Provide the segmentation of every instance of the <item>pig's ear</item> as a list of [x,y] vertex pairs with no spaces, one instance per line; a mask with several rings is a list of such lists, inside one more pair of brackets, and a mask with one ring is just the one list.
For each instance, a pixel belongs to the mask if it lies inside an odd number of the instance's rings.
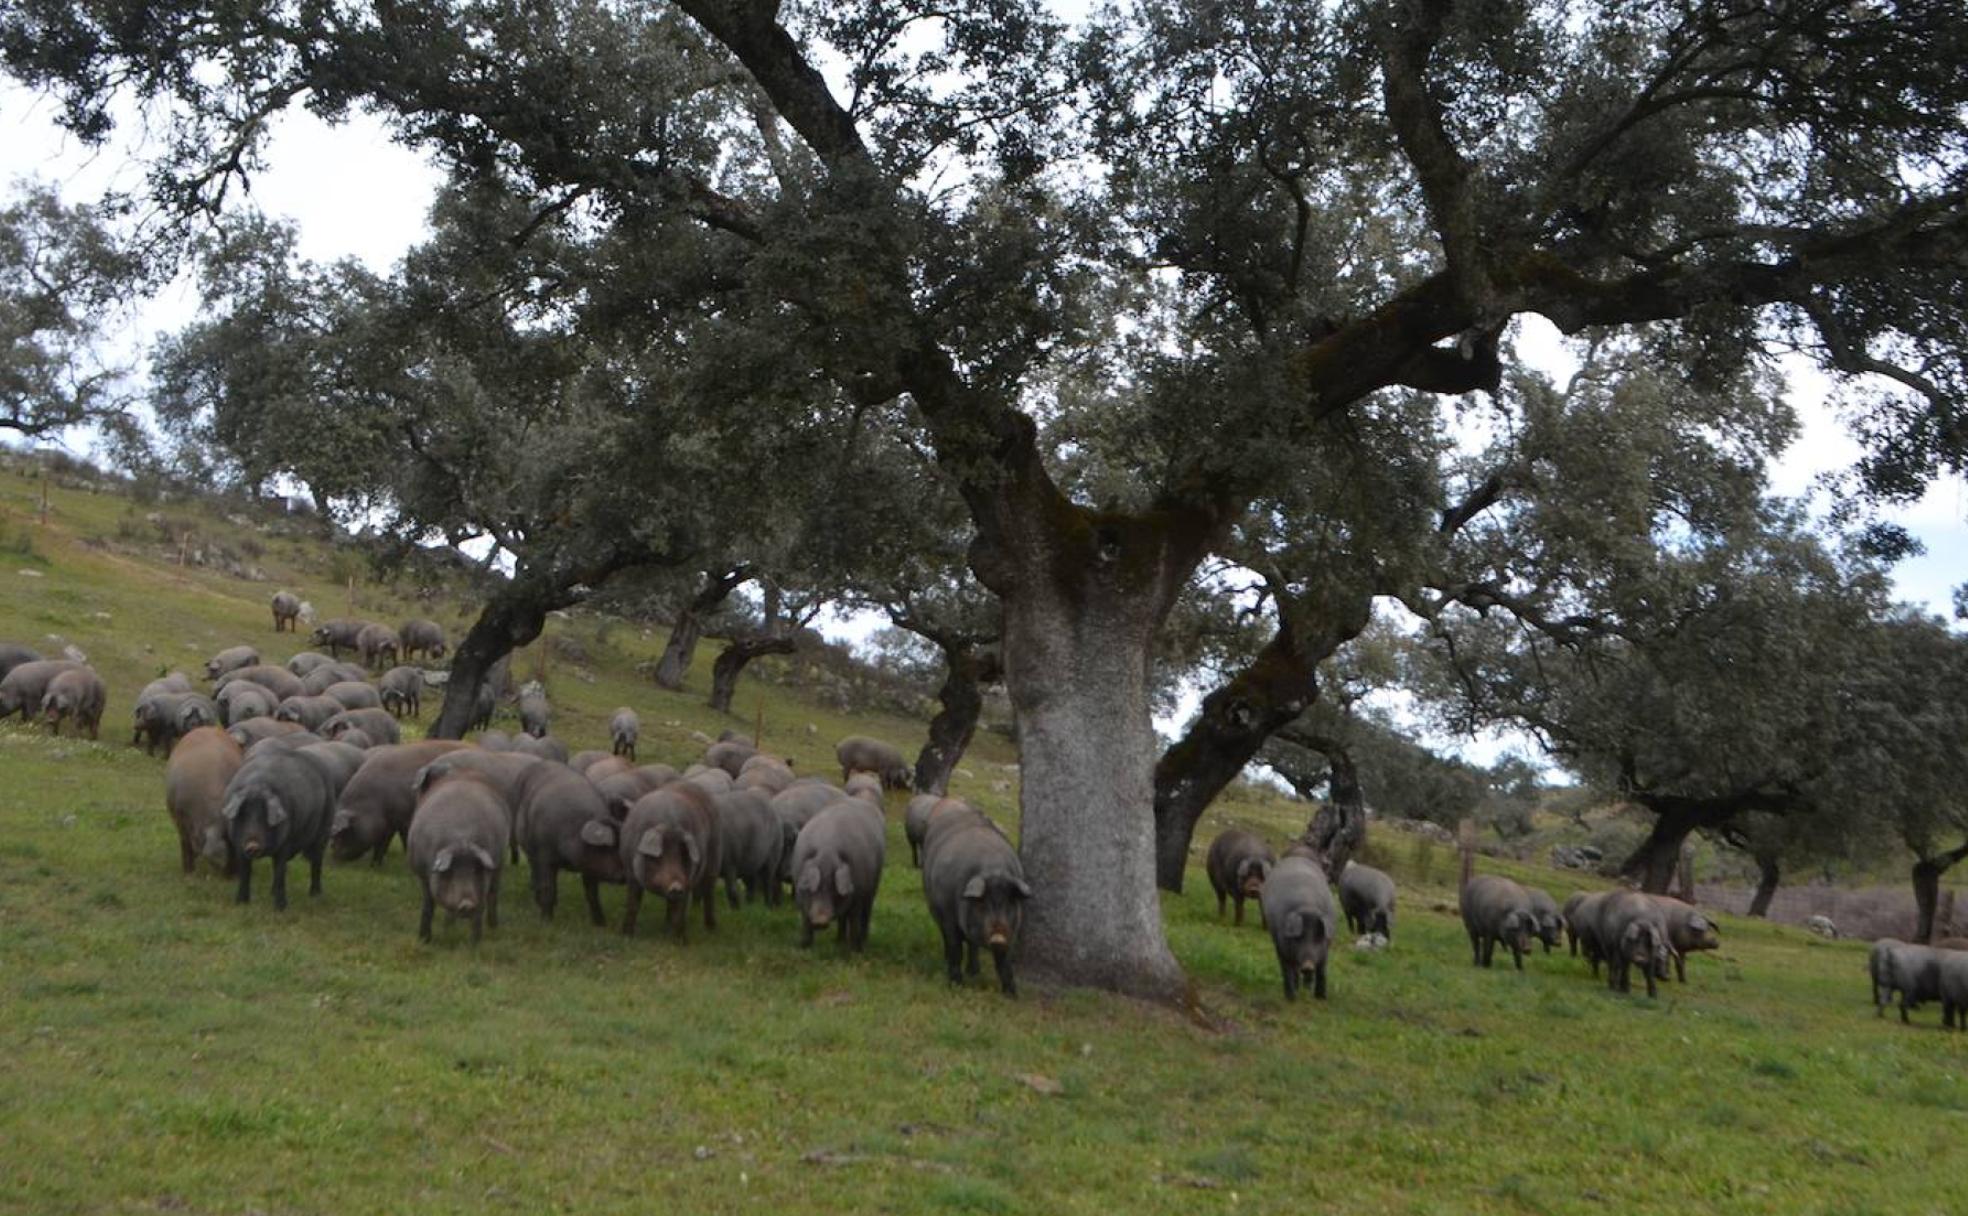
[[276,826],[287,821],[288,813],[282,801],[278,796],[270,794],[265,797],[265,811],[266,821],[269,826]]
[[352,812],[346,809],[338,809],[331,820],[330,837],[341,835],[352,827],[354,818]]
[[447,848],[439,851],[432,863],[431,868],[433,873],[445,873],[450,869],[454,858],[453,849]]
[[835,885],[838,895],[843,898],[851,897],[854,892],[854,885],[849,867],[843,864],[836,867],[835,878]]
[[618,825],[615,821],[607,819],[591,819],[584,823],[580,832],[580,837],[584,844],[604,848],[615,848],[618,843]]
[[961,897],[968,900],[982,899],[985,893],[986,885],[983,875],[979,875],[971,878],[961,892]]
[[1011,882],[1012,889],[1017,898],[1028,899],[1032,897],[1033,893],[1032,889],[1026,881],[1021,878],[1013,878]]
[[243,798],[237,795],[228,798],[221,811],[222,817],[228,821],[236,820],[243,804]]
[[693,833],[682,833],[684,848],[689,860],[689,864],[693,869],[701,865],[702,851]]
[[796,883],[796,890],[803,893],[819,891],[821,883],[821,876],[817,864],[809,862],[801,871]]
[[1317,942],[1325,940],[1325,922],[1323,918],[1315,916],[1307,918],[1303,921],[1304,928],[1308,931],[1308,935],[1312,941]]
[[1283,927],[1283,934],[1288,939],[1295,939],[1303,935],[1305,926],[1305,918],[1302,913],[1293,912],[1286,917]]
[[637,852],[642,855],[655,858],[660,858],[663,852],[664,846],[663,840],[664,832],[661,827],[653,827],[644,832],[638,843]]
[[630,808],[631,799],[621,793],[616,793],[609,796],[607,800],[607,807],[609,815],[618,823],[624,821]]
[[468,849],[482,870],[491,871],[497,868],[496,862],[492,855],[484,847],[473,845]]

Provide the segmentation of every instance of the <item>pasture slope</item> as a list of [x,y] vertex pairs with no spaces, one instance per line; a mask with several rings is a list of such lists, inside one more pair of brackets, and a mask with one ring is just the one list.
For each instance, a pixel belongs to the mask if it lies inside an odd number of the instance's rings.
[[[1453,911],[1451,852],[1389,833],[1371,848],[1403,885],[1393,950],[1336,959],[1329,1002],[1284,1003],[1263,930],[1220,925],[1198,863],[1186,894],[1164,901],[1173,944],[1193,977],[1205,1020],[1095,994],[948,989],[893,804],[889,868],[865,957],[796,949],[794,912],[746,907],[680,947],[653,931],[631,940],[586,925],[570,884],[558,923],[542,923],[514,880],[499,929],[475,952],[453,924],[428,948],[415,943],[416,893],[399,851],[381,867],[331,865],[322,899],[236,907],[222,879],[181,876],[161,799],[162,764],[127,747],[129,696],[144,677],[244,639],[286,658],[263,607],[271,587],[99,547],[138,509],[114,498],[58,491],[47,529],[28,515],[29,481],[0,474],[0,638],[64,637],[87,650],[112,684],[103,742],[54,739],[12,723],[0,735],[0,1212],[816,1212],[1959,1213],[1968,1209],[1968,1037],[1940,1034],[1931,1007],[1911,1030],[1871,1015],[1859,944],[1819,942],[1796,930],[1725,918],[1725,951],[1698,958],[1658,1002],[1609,994],[1570,957],[1535,955],[1524,972],[1474,970]],[[617,702],[642,709],[646,759],[683,763],[722,723],[701,706],[703,687],[661,695],[631,673],[661,640],[579,618],[552,626],[579,633],[593,660],[593,684],[555,667],[556,734],[592,747]],[[918,724],[834,715],[779,688],[748,681],[739,698],[748,719],[762,700],[768,742],[816,770],[849,729],[909,741]],[[338,607],[327,559],[303,539],[268,540],[260,562],[282,584]],[[1232,819],[1284,838],[1303,808],[1242,790],[1199,833],[1199,846]],[[957,790],[1010,821],[1003,743],[985,738]],[[1565,897],[1572,875],[1486,862]],[[407,604],[364,605],[393,621]]]

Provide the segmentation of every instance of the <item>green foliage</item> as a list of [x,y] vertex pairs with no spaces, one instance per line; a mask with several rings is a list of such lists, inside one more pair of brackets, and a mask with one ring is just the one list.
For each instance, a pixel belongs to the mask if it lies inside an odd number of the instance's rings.
[[123,368],[104,359],[94,347],[114,319],[120,302],[136,292],[146,273],[143,263],[118,241],[109,209],[65,205],[51,187],[27,186],[0,210],[0,428],[29,436],[52,435],[82,423],[110,424],[120,419],[127,403],[122,394]]

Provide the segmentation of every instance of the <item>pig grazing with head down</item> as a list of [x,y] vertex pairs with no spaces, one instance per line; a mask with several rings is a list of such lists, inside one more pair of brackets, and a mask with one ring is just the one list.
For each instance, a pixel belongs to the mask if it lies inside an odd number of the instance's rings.
[[961,984],[964,974],[978,975],[980,947],[991,954],[1003,994],[1017,995],[1012,959],[1022,921],[1023,904],[1033,896],[1015,849],[989,818],[958,803],[937,814],[929,826],[922,855],[924,894],[942,937],[947,976],[952,984]]
[[887,743],[864,736],[850,736],[839,741],[836,748],[836,756],[842,770],[842,781],[846,781],[856,772],[873,773],[886,789],[907,789],[913,784],[913,774],[900,750]]
[[683,781],[643,796],[631,807],[619,830],[619,850],[628,888],[622,933],[633,936],[644,891],[654,892],[668,903],[667,922],[678,940],[685,940],[690,901],[694,897],[701,903],[706,930],[715,928],[716,884],[723,864],[718,819],[710,794]]
[[279,701],[271,691],[256,683],[241,680],[218,690],[215,698],[223,723],[230,726],[259,717],[273,718],[278,709]]
[[237,903],[250,902],[252,865],[263,856],[273,863],[273,899],[276,909],[286,909],[286,868],[295,857],[306,857],[310,867],[310,895],[320,895],[322,864],[334,811],[334,772],[305,750],[273,749],[250,755],[229,783],[222,811],[231,852],[239,871]]
[[367,673],[361,668],[348,662],[330,661],[312,669],[302,678],[304,695],[326,695],[329,689],[345,683],[366,688]]
[[1391,877],[1381,870],[1350,860],[1339,877],[1338,894],[1342,910],[1347,920],[1350,931],[1363,935],[1377,934],[1390,940],[1396,899],[1396,887]]
[[350,730],[359,730],[371,740],[394,744],[401,741],[401,732],[396,720],[378,706],[345,710],[325,721],[317,731],[324,737],[331,740]]
[[1547,954],[1562,941],[1564,922],[1559,905],[1547,892],[1538,888],[1524,888],[1530,900],[1533,917],[1533,931],[1543,944],[1543,952]]
[[1272,937],[1287,1000],[1295,1000],[1302,984],[1310,979],[1315,999],[1326,999],[1326,967],[1337,921],[1331,889],[1322,866],[1308,857],[1286,856],[1273,867],[1259,895],[1260,908]]
[[355,619],[339,618],[324,622],[315,628],[311,635],[311,644],[317,647],[327,647],[331,656],[338,659],[343,650],[358,651],[358,638],[369,622]]
[[228,672],[216,680],[214,686],[215,694],[234,682],[243,680],[258,684],[272,692],[277,700],[283,700],[289,697],[305,695],[306,691],[303,680],[289,671],[285,667],[265,664],[257,664]]
[[626,757],[632,764],[635,760],[637,743],[639,735],[639,717],[632,708],[624,706],[617,709],[611,717],[609,728],[611,744],[611,754]]
[[423,670],[413,666],[397,666],[384,673],[377,684],[381,706],[397,717],[419,717],[421,712],[421,697],[424,687]]
[[554,761],[564,765],[569,757],[568,748],[562,740],[550,735],[540,736],[522,735],[514,738],[512,751],[516,753]]
[[344,710],[367,709],[380,709],[382,705],[381,695],[377,689],[365,681],[338,681],[327,686],[321,695],[337,702]]
[[748,902],[763,899],[767,906],[777,907],[781,893],[777,880],[785,844],[779,821],[771,810],[770,797],[761,790],[734,790],[712,795],[719,822],[721,873],[731,908],[740,907],[738,888],[742,882]]
[[1925,1002],[1940,999],[1941,963],[1944,955],[1952,953],[1924,945],[1889,941],[1875,945],[1875,997],[1882,1013],[1884,1002],[1878,999],[1882,990],[1888,1000],[1895,991],[1900,995],[1900,1015],[1903,1023],[1910,1023],[1910,1010]]
[[415,810],[417,793],[412,783],[419,771],[438,757],[471,746],[455,740],[426,740],[407,744],[381,746],[365,751],[363,763],[342,789],[331,824],[330,839],[337,860],[348,861],[370,852],[374,864],[380,864],[394,835],[406,838]]
[[497,928],[497,904],[501,863],[510,846],[510,823],[501,795],[484,774],[461,769],[427,787],[411,823],[406,843],[410,866],[419,879],[423,895],[418,934],[420,941],[431,941],[434,910],[441,905],[454,917],[470,918],[472,943],[478,944],[486,927]]
[[1535,920],[1528,894],[1516,883],[1500,876],[1480,875],[1471,879],[1461,893],[1458,906],[1471,943],[1475,966],[1491,967],[1495,946],[1500,942],[1510,947],[1517,970],[1523,970],[1523,955],[1529,951]]
[[873,906],[881,878],[885,849],[885,832],[881,814],[858,799],[843,798],[815,814],[797,834],[789,868],[793,880],[795,901],[802,918],[801,947],[810,947],[815,933],[837,923],[837,940],[857,951],[865,948]]
[[327,721],[343,711],[345,707],[336,699],[325,696],[303,696],[285,698],[278,706],[273,716],[277,721],[297,723],[309,731],[318,731]]
[[48,687],[57,676],[68,671],[83,668],[83,664],[67,660],[34,660],[16,666],[0,679],[0,721],[17,713],[25,721],[39,711]]
[[209,725],[191,729],[171,751],[166,773],[166,808],[178,835],[183,872],[191,874],[200,855],[228,876],[233,869],[225,834],[224,809],[228,784],[245,761],[240,745],[220,728]]
[[1651,897],[1661,910],[1666,923],[1668,942],[1672,953],[1675,976],[1678,981],[1685,983],[1685,957],[1691,952],[1719,950],[1719,930],[1712,918],[1681,900],[1662,895]]
[[50,681],[40,703],[40,711],[51,733],[59,734],[62,721],[72,721],[77,735],[85,731],[91,739],[98,738],[100,722],[106,703],[106,689],[102,680],[92,669],[84,667],[60,672]]
[[1256,835],[1246,830],[1233,828],[1220,833],[1212,842],[1206,858],[1206,872],[1218,902],[1219,919],[1224,915],[1227,898],[1235,901],[1235,925],[1242,924],[1246,899],[1257,899],[1276,859],[1271,849]]
[[401,660],[401,641],[394,628],[378,623],[371,623],[364,626],[357,634],[356,648],[365,667],[374,670],[380,670],[398,664]]
[[258,665],[261,660],[258,651],[252,646],[235,646],[221,651],[208,660],[205,665],[206,678],[215,682],[219,677],[235,670]]
[[194,692],[157,691],[155,681],[139,698],[133,711],[134,743],[141,742],[149,753],[161,747],[168,756],[178,740],[198,727],[219,725],[220,717],[218,707],[208,698]]
[[404,622],[398,631],[403,658],[421,654],[432,660],[443,658],[447,650],[445,633],[441,625],[426,619],[414,618]]

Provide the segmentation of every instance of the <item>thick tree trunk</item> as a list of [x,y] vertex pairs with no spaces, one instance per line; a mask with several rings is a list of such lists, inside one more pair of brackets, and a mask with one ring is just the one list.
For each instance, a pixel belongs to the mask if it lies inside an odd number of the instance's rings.
[[917,793],[947,794],[949,779],[972,739],[982,708],[984,686],[1003,679],[995,649],[981,650],[968,646],[945,647],[944,652],[946,677],[937,694],[942,708],[929,724],[927,740],[918,757],[914,783]]
[[1149,650],[1160,617],[1127,602],[1068,602],[1062,594],[1006,596],[1004,648],[1007,680],[1020,733],[1021,791],[1020,848],[1025,874],[1035,892],[1025,913],[1022,967],[1026,972],[1068,983],[1097,986],[1157,1000],[1175,1000],[1183,993],[1184,977],[1166,941],[1154,878],[1153,769],[1157,744],[1149,713]]
[[1753,918],[1766,918],[1771,903],[1780,883],[1781,872],[1778,857],[1757,857],[1759,879],[1747,914]]
[[653,680],[658,686],[674,691],[681,690],[685,675],[694,657],[695,650],[702,636],[704,625],[703,616],[692,606],[686,606],[679,615],[660,658]]
[[1968,855],[1968,841],[1956,849],[1930,857],[1923,858],[1912,867],[1912,879],[1917,909],[1917,922],[1914,940],[1921,943],[1931,942],[1934,935],[1936,915],[1939,902],[1939,883],[1943,874]]
[[1345,746],[1333,745],[1326,753],[1330,764],[1329,797],[1309,823],[1302,840],[1322,855],[1329,876],[1336,880],[1348,861],[1364,841],[1366,818],[1363,793],[1353,759]]
[[767,654],[786,654],[794,652],[797,644],[794,636],[788,634],[737,639],[733,641],[720,653],[713,666],[709,706],[720,712],[729,713],[739,679],[744,668],[754,659]]
[[1638,879],[1642,891],[1652,894],[1666,894],[1676,874],[1683,844],[1692,831],[1701,825],[1701,817],[1693,811],[1679,808],[1658,812],[1651,832],[1621,866],[1620,875]]
[[1215,797],[1246,768],[1272,734],[1299,716],[1317,695],[1316,665],[1323,656],[1304,653],[1282,629],[1243,671],[1204,698],[1198,715],[1183,736],[1159,757],[1154,772],[1156,882],[1164,890],[1181,892],[1196,824]]
[[461,739],[471,723],[478,691],[501,659],[540,636],[548,612],[559,605],[543,589],[514,582],[493,595],[454,652],[441,711],[426,736],[433,739]]
[[709,572],[704,584],[681,609],[655,672],[654,681],[658,686],[674,691],[681,690],[684,678],[692,662],[696,648],[703,635],[706,618],[720,607],[732,592],[747,579],[747,572],[742,568]]

